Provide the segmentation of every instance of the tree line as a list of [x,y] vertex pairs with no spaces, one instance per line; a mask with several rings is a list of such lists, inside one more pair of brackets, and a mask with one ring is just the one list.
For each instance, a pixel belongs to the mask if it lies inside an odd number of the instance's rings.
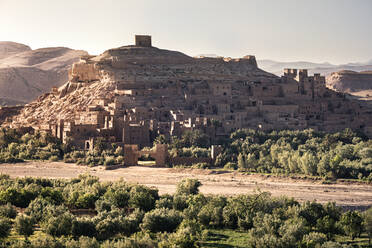
[[[213,143],[222,146],[222,152],[218,155],[214,164],[197,166],[198,168],[215,167],[258,173],[269,173],[289,175],[297,174],[301,175],[321,177],[328,179],[336,179],[341,178],[362,180],[372,182],[372,140],[360,134],[353,132],[347,128],[343,132],[331,133],[318,132],[311,129],[300,131],[293,131],[289,130],[265,132],[251,129],[236,130],[227,138],[220,139]],[[46,133],[29,133],[22,135],[11,129],[0,129],[0,162],[20,162],[26,160],[43,160],[56,161],[61,160],[68,162],[92,166],[99,165],[106,165],[123,164],[125,154],[122,147],[112,144],[104,143],[102,139],[97,139],[94,148],[88,151],[82,151],[75,148],[72,141],[63,144],[57,139]],[[169,145],[170,156],[193,157],[210,157],[211,138],[199,130],[185,132],[181,137],[172,137],[168,140],[162,134],[156,138],[154,143],[165,143]]]
[[[302,175],[322,177],[328,179],[335,179],[339,178],[352,179],[360,179],[366,181],[372,182],[372,140],[361,134],[356,133],[347,128],[343,132],[330,133],[320,132],[310,129],[304,130],[263,131],[248,129],[242,129],[231,133],[230,137],[219,140],[215,143],[223,147],[222,153],[218,155],[214,165],[216,167],[223,167],[226,169],[237,169],[241,171],[260,173],[269,173],[289,175],[297,174]],[[159,137],[155,142],[168,143],[173,154],[183,154],[188,150],[188,155],[195,156],[205,156],[211,143],[206,134],[197,130],[186,132],[181,138],[173,137],[168,141],[163,137]]]

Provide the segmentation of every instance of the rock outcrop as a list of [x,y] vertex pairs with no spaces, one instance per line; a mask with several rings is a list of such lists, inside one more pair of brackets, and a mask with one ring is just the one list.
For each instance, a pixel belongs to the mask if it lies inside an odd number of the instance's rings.
[[68,80],[68,71],[72,64],[79,60],[80,56],[88,54],[86,52],[62,47],[46,48],[31,50],[28,46],[12,42],[0,42],[0,105],[10,105],[27,103],[35,99],[40,95],[51,90],[53,86],[60,86]]
[[358,72],[352,71],[345,70],[333,73],[326,79],[328,87],[341,92],[351,93],[355,92],[368,90],[372,90],[372,71],[366,71]]

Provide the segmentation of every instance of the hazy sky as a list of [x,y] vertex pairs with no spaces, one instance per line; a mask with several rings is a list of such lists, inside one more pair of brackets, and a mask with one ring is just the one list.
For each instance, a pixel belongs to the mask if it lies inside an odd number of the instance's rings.
[[153,45],[162,48],[181,51],[189,55],[208,54],[216,54],[224,56],[239,57],[250,54],[255,55],[259,59],[271,59],[285,61],[307,60],[305,61],[340,63],[372,60],[372,0],[181,0],[58,0],[0,0],[0,40],[20,42],[35,48],[51,46],[63,46],[86,50],[92,54],[98,54],[107,49],[124,45],[133,44],[134,34],[150,34],[153,38]]

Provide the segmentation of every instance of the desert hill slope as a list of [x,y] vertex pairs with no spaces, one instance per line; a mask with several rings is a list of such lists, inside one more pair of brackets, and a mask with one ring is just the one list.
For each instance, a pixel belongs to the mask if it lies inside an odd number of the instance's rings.
[[365,100],[371,100],[372,92],[372,71],[366,71],[358,72],[346,70],[342,70],[344,71],[335,72],[328,76],[326,82],[327,80],[327,87],[328,87],[337,91],[351,94]]
[[358,72],[352,71],[345,70],[341,71],[332,73],[328,78],[327,76],[327,86],[334,89],[338,91],[347,92],[352,92],[372,89],[372,71],[366,71]]
[[12,105],[16,104],[27,103],[35,99],[40,95],[49,91],[54,86],[60,86],[67,81],[68,75],[68,70],[71,66],[71,64],[79,60],[80,56],[88,54],[85,51],[75,50],[63,47],[44,48],[33,50],[27,46],[22,44],[11,42],[0,42],[0,105]]
[[26,51],[30,51],[31,49],[29,46],[22,44],[14,42],[7,41],[3,41],[1,42],[0,43],[0,59],[2,59],[8,57],[12,55]]

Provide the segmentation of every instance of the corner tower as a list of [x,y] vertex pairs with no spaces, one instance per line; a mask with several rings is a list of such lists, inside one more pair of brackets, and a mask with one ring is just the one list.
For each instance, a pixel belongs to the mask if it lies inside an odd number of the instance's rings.
[[152,47],[152,43],[151,36],[149,35],[135,35],[135,44],[136,46],[145,47]]

